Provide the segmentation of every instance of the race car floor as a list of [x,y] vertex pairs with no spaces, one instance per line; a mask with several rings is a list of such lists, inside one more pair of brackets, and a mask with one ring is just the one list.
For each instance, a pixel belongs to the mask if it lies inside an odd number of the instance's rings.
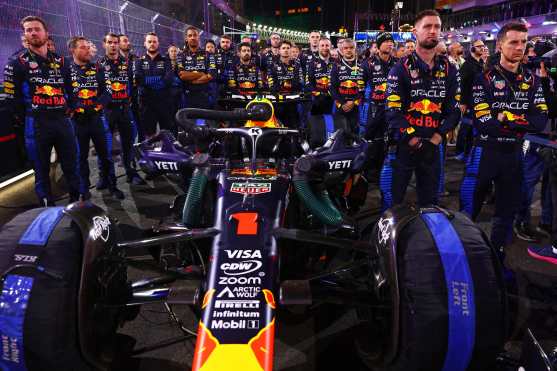
[[[335,322],[317,326],[315,318],[309,317],[300,321],[281,321],[279,310],[275,354],[275,369],[292,371],[305,370],[330,370],[339,367],[352,370],[366,370],[358,360],[352,344],[351,328],[355,322],[355,314],[349,310]],[[516,270],[518,279],[518,291],[521,297],[519,315],[520,328],[531,327],[538,338],[548,347],[557,344],[557,267],[530,258],[526,252],[527,244],[515,238],[508,250],[508,264]],[[123,168],[119,167],[116,173],[120,174],[118,185],[126,194],[126,199],[121,201],[113,199],[108,193],[92,190],[94,203],[108,211],[109,215],[118,219],[120,228],[125,239],[138,239],[168,213],[168,206],[177,194],[183,193],[178,180],[174,178],[160,177],[150,180],[146,186],[131,186],[124,181]],[[163,340],[175,338],[184,334],[170,318],[162,304],[144,305],[136,320],[125,325],[120,332],[136,338],[135,350]],[[125,370],[182,370],[191,369],[192,356],[195,345],[195,337],[173,345],[136,356],[132,362],[126,364]],[[458,192],[464,163],[447,159],[446,186],[449,196],[441,198],[441,205],[451,210],[458,210]],[[150,255],[140,252],[134,256],[135,261],[129,269],[129,278],[133,280],[157,275]],[[189,307],[177,307],[173,309],[185,328],[196,331],[197,325]],[[379,202],[378,186],[372,184],[364,210],[377,209]],[[485,205],[479,220],[480,226],[489,233],[490,220],[493,210],[493,205]],[[533,226],[537,224],[541,210],[538,185],[532,210]],[[517,341],[507,343],[507,350],[516,357],[520,350],[520,331],[513,331]],[[96,181],[96,161],[91,160],[92,184]],[[409,187],[408,202],[415,201],[414,190]],[[9,213],[14,215],[24,210],[10,209]],[[2,220],[8,220],[3,210]],[[303,312],[303,307],[294,310]]]

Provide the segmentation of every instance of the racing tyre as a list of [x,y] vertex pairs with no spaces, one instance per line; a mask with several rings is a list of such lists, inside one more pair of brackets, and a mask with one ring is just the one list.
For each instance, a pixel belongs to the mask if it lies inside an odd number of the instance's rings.
[[365,318],[357,329],[356,346],[362,360],[372,370],[404,371],[467,370],[494,370],[496,357],[503,347],[507,330],[507,308],[501,268],[484,232],[464,215],[459,213],[451,214],[439,208],[418,210],[405,207],[396,207],[385,212],[372,232],[372,243],[377,249],[379,259],[372,262],[370,280],[381,305],[365,314]]
[[128,288],[126,269],[122,257],[116,251],[117,231],[101,209],[91,204],[76,203],[65,209],[58,207],[34,209],[19,215],[0,229],[0,265],[3,279],[0,300],[0,329],[3,345],[0,370],[108,370],[110,361],[109,348],[116,345],[114,341],[117,325],[125,317],[118,307],[103,304],[115,304],[119,301],[127,300]]

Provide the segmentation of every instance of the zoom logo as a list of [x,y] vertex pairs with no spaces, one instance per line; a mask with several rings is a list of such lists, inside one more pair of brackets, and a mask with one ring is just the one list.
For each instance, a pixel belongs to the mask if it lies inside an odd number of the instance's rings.
[[246,260],[241,262],[233,263],[222,263],[220,267],[224,274],[231,276],[236,276],[248,274],[256,271],[262,267],[262,262],[254,260]]

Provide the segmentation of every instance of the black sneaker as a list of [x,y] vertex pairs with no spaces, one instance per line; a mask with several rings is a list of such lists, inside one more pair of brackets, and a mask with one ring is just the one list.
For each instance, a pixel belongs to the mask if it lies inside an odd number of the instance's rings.
[[539,223],[537,227],[536,226],[536,231],[541,234],[545,235],[546,237],[550,237],[552,232],[551,231],[551,225],[547,224]]
[[123,192],[117,188],[114,188],[110,190],[110,192],[111,196],[117,199],[121,200],[125,199],[125,196]]
[[103,190],[108,188],[109,182],[107,178],[101,177],[96,184],[96,189],[99,190]]
[[538,241],[538,239],[535,234],[535,233],[526,222],[518,222],[513,224],[513,230],[517,237],[522,240],[529,242],[534,242]]
[[127,183],[130,183],[135,186],[142,185],[146,185],[146,183],[137,173],[133,173],[135,174],[127,175]]

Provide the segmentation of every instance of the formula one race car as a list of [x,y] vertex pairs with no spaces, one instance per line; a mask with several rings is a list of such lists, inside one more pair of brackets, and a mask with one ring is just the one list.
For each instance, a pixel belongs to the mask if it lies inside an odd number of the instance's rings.
[[[2,228],[0,242],[3,289],[0,299],[0,331],[3,343],[2,370],[47,370],[126,369],[114,365],[122,356],[116,331],[119,325],[134,318],[138,304],[164,302],[167,307],[189,304],[200,317],[192,370],[272,370],[276,328],[281,325],[281,308],[331,302],[341,312],[354,310],[359,320],[354,329],[355,350],[372,370],[495,370],[496,355],[501,351],[506,335],[507,309],[503,279],[497,258],[482,230],[463,215],[438,208],[399,207],[388,210],[378,219],[356,216],[350,206],[351,197],[357,197],[366,143],[339,130],[320,148],[310,151],[299,137],[299,131],[281,127],[268,100],[256,99],[245,108],[233,111],[181,110],[177,115],[185,145],[166,132],[138,146],[143,167],[169,172],[191,169],[185,200],[177,213],[177,220],[156,226],[149,238],[123,242],[117,226],[103,210],[89,203],[76,203],[64,208],[35,209],[20,215]],[[160,277],[128,283],[126,272],[126,252],[149,246],[156,259],[162,250],[174,249],[179,260],[176,266],[166,266]],[[214,127],[196,125],[196,119],[246,123],[242,126]]]

